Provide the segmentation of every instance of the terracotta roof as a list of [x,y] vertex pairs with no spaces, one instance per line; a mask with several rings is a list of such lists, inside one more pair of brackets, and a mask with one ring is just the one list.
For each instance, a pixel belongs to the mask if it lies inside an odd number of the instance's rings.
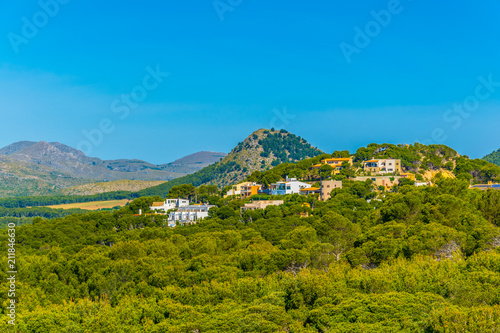
[[365,161],[364,163],[377,162],[380,160],[367,160],[369,161]]
[[352,159],[350,158],[330,158],[322,160],[323,161],[348,161]]
[[302,189],[299,191],[305,191],[303,192],[310,191],[317,191],[321,190],[318,188],[313,187],[309,188]]
[[152,205],[152,207],[160,207],[164,206],[164,202],[154,202]]

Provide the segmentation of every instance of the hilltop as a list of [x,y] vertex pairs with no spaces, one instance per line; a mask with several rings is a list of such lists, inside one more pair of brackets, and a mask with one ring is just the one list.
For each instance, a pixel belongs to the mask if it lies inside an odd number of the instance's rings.
[[184,157],[167,164],[160,165],[159,167],[163,170],[176,173],[189,174],[193,173],[202,169],[214,163],[218,162],[222,159],[228,155],[226,153],[216,152],[201,151]]
[[483,160],[485,160],[489,162],[500,166],[500,149],[498,149],[498,150],[491,153],[483,157]]
[[244,179],[255,171],[265,171],[283,163],[292,163],[323,154],[323,152],[309,144],[305,139],[283,130],[278,131],[274,130],[260,129],[250,135],[236,146],[224,159],[197,172],[190,175],[173,180],[161,185],[140,191],[139,195],[165,195],[174,186],[182,184],[192,184],[196,186],[203,185],[216,185],[223,187],[235,183]]

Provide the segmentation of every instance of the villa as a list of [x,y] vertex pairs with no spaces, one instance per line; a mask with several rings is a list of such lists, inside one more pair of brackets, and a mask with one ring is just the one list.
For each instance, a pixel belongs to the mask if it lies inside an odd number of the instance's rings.
[[182,207],[188,206],[189,204],[189,200],[185,199],[166,199],[165,202],[154,202],[150,208],[150,209],[155,211],[159,211],[164,210],[162,211],[166,212],[169,210],[176,209]]
[[373,159],[363,162],[363,168],[365,172],[373,173],[377,174],[398,173],[402,173],[401,164],[401,159]]
[[296,180],[298,179],[294,178],[288,178],[284,181],[283,181],[271,184],[270,189],[271,195],[280,195],[295,194],[299,194],[302,189],[310,188],[311,186],[312,185],[302,182]]
[[259,201],[255,201],[251,203],[246,203],[242,209],[243,211],[248,210],[264,209],[269,206],[278,206],[284,204],[284,200],[263,200]]
[[210,205],[189,205],[181,207],[175,211],[170,213],[168,219],[168,223],[169,227],[175,227],[178,223],[182,225],[193,224],[207,217],[208,217],[209,209],[216,206]]
[[331,166],[334,170],[333,169],[333,174],[335,175],[339,174],[341,169],[342,169],[342,164],[345,162],[352,166],[353,164],[353,159],[354,158],[351,157],[347,158],[333,158],[323,159],[320,164],[313,165],[312,169],[318,169],[323,165],[327,165]]
[[261,189],[262,189],[262,185],[257,184],[254,182],[245,182],[235,185],[233,185],[231,189],[226,193],[226,197],[229,196],[239,195],[244,198],[250,197],[250,196],[258,194]]

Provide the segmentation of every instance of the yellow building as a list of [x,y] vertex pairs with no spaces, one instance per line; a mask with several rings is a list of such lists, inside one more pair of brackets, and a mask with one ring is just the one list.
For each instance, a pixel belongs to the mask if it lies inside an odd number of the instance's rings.
[[242,209],[243,211],[248,210],[264,209],[268,207],[269,206],[276,206],[283,205],[285,201],[281,200],[264,200],[260,201],[255,201],[251,203],[246,203]]
[[416,181],[416,177],[415,174],[411,173],[400,173],[401,177],[403,178],[407,178],[413,181]]
[[374,159],[363,162],[363,167],[364,171],[377,174],[398,173],[402,173],[401,163],[401,159]]
[[253,195],[257,195],[260,189],[261,190],[262,189],[262,185],[257,184],[253,182],[242,182],[244,183],[237,184],[232,186],[232,189],[227,192],[226,197],[231,196],[238,195],[245,198],[249,197]]
[[333,158],[323,159],[320,164],[313,165],[312,169],[313,168],[317,168],[318,169],[323,165],[330,165],[334,170],[333,169],[333,174],[335,175],[339,174],[341,169],[342,169],[342,164],[345,162],[349,163],[349,165],[353,166],[353,159],[354,158],[351,157],[347,158]]
[[376,187],[383,186],[386,188],[389,188],[399,183],[399,179],[403,177],[400,176],[359,176],[354,179],[357,181],[361,181],[363,182],[367,180],[367,179],[371,179]]
[[311,187],[309,188],[305,188],[300,190],[300,194],[303,195],[315,194],[318,193],[318,195],[321,191],[321,189],[316,187]]

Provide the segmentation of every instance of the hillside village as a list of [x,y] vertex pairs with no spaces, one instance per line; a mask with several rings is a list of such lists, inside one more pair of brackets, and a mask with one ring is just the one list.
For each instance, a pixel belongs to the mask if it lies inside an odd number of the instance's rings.
[[[352,157],[326,158],[315,164],[310,169],[311,173],[316,173],[318,179],[301,179],[285,177],[285,179],[266,185],[251,181],[245,181],[226,187],[222,194],[224,198],[252,200],[240,208],[242,212],[246,210],[264,209],[270,206],[279,206],[284,204],[283,200],[274,199],[278,197],[292,195],[311,196],[320,201],[324,202],[331,198],[332,192],[336,189],[342,189],[343,185],[342,179],[348,179],[353,181],[370,183],[376,192],[383,196],[385,191],[395,191],[399,185],[430,186],[434,184],[430,181],[424,181],[421,176],[410,172],[405,172],[401,159],[370,159],[359,163],[360,167],[356,168]],[[216,206],[202,203],[198,204],[190,204],[189,200],[180,198],[167,199],[163,202],[154,202],[150,209],[156,213],[168,215],[168,227],[174,227],[178,225],[189,225],[209,217],[209,210]],[[490,184],[481,184],[473,185],[469,187],[484,190],[489,188],[500,189],[500,184]],[[417,177],[422,180],[417,182]]]

